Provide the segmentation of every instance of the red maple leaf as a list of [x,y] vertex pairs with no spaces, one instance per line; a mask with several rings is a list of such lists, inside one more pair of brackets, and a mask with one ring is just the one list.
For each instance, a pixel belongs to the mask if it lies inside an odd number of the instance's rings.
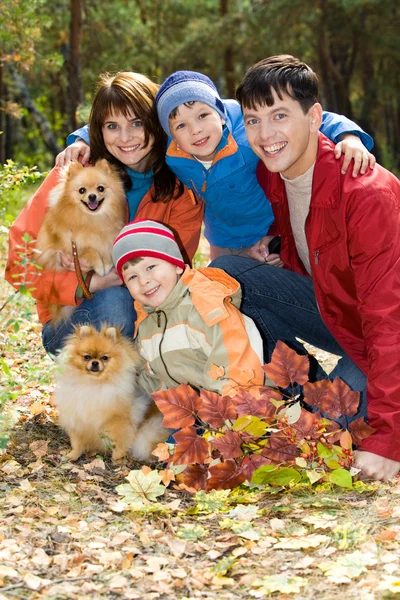
[[242,456],[243,452],[241,445],[242,441],[242,436],[237,432],[232,431],[228,430],[224,435],[216,439],[210,440],[210,444],[216,447],[219,451],[224,459],[235,458]]
[[[352,391],[345,382],[338,378],[335,378],[327,393],[327,398],[330,403],[331,408],[328,414],[332,415],[335,418],[344,415],[352,416],[356,414],[358,408],[360,393],[356,391]],[[334,407],[335,412],[332,411]]]
[[256,398],[250,393],[246,390],[242,388],[240,388],[232,399],[232,401],[237,412],[238,416],[248,416],[246,415],[261,417],[261,418],[266,416],[268,411],[268,404],[271,405],[272,404],[263,398]]
[[174,438],[177,443],[172,460],[175,465],[181,464],[204,463],[205,459],[209,456],[209,450],[208,443],[202,438],[198,436],[194,427],[190,426],[182,429],[174,434]]
[[200,394],[202,402],[198,412],[201,419],[213,427],[220,427],[227,420],[234,420],[236,417],[236,411],[229,396],[221,396],[214,392],[202,390]]
[[271,464],[271,460],[265,457],[260,454],[252,454],[245,457],[242,462],[241,467],[247,481],[251,481],[254,471],[262,466],[267,464]]
[[362,440],[368,437],[373,433],[374,433],[375,429],[368,425],[365,421],[363,417],[355,420],[350,423],[349,428],[352,436],[353,444],[359,445]]
[[315,422],[322,418],[319,412],[315,413],[312,413],[302,408],[301,411],[300,417],[295,423],[291,424],[291,428],[295,430],[296,438],[299,440],[303,439],[307,436],[315,437],[319,437],[317,433],[317,426]]
[[309,365],[309,360],[307,355],[300,355],[279,340],[272,354],[271,362],[263,366],[263,370],[272,381],[279,387],[286,388],[291,384],[292,386],[296,382],[301,385],[308,381]]
[[207,482],[207,491],[214,489],[218,490],[225,489],[232,489],[238,486],[245,481],[245,475],[239,466],[232,460],[227,460],[226,462],[220,463],[209,468],[209,473],[211,476]]
[[292,460],[299,455],[299,450],[295,444],[289,441],[287,437],[281,434],[273,434],[268,441],[268,446],[265,446],[261,453],[264,457],[268,458],[270,462],[277,464],[286,462]]
[[192,425],[195,421],[195,417],[194,413],[201,407],[201,399],[191,387],[185,384],[181,384],[176,388],[171,388],[167,390],[153,393],[152,397],[157,406],[164,416],[162,423],[164,427],[177,428]]
[[187,487],[199,490],[206,490],[207,486],[207,482],[208,472],[207,468],[203,465],[192,464],[187,467],[184,472],[181,473],[176,476],[176,482],[185,484]]
[[330,443],[334,443],[339,440],[340,437],[343,431],[341,425],[334,421],[330,421],[330,423],[326,425],[324,425],[326,431],[324,435],[329,442]]
[[325,379],[315,382],[306,382],[303,387],[304,401],[308,404],[312,406],[318,407],[322,412],[327,412],[330,408],[327,402],[327,398],[326,398],[328,389],[331,387],[332,383],[329,379]]

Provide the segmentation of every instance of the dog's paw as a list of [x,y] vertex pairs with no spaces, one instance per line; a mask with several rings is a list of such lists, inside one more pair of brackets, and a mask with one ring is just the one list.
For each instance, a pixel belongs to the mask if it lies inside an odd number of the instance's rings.
[[115,448],[112,453],[112,461],[115,462],[120,462],[124,460],[126,456],[126,450],[124,449],[119,449]]
[[72,460],[76,460],[81,456],[82,452],[78,450],[71,450],[70,452],[65,455],[67,459]]

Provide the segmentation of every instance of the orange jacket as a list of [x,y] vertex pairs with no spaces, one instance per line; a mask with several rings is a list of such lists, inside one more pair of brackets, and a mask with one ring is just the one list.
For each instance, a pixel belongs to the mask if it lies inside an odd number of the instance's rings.
[[[35,241],[47,210],[49,193],[59,183],[59,168],[53,168],[40,187],[29,201],[11,226],[9,234],[9,250],[5,273],[5,279],[18,290],[22,283],[30,290],[37,303],[37,310],[40,321],[44,324],[52,318],[47,304],[76,305],[82,301],[75,296],[79,284],[75,272],[63,271],[39,271],[30,261],[35,262]],[[161,222],[168,226],[173,230],[184,257],[191,261],[196,251],[198,245],[203,215],[203,204],[185,187],[182,195],[177,198],[166,203],[159,202],[154,203],[151,198],[151,189],[144,196],[137,211],[136,218],[145,219],[150,219]],[[25,253],[23,263],[27,257],[29,261],[25,267],[19,263],[21,251]],[[23,238],[24,234],[28,234],[31,240],[27,245]]]

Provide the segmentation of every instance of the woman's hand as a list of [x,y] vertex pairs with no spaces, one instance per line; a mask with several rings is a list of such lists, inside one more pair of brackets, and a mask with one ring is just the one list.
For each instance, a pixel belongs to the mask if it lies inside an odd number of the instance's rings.
[[[60,255],[60,259],[61,265],[64,270],[74,272],[75,268],[73,256],[72,254],[65,253],[61,252]],[[82,273],[84,274],[92,269],[91,265],[84,259],[79,259],[79,262]]]
[[56,158],[55,163],[56,167],[64,167],[68,162],[73,161],[80,161],[84,165],[88,163],[90,159],[90,146],[83,140],[79,138],[79,139],[59,153]]
[[115,286],[121,286],[122,284],[121,279],[115,269],[116,268],[112,268],[110,272],[106,276],[102,277],[95,273],[92,276],[90,281],[89,288],[90,292],[95,292],[99,290]]
[[344,159],[341,170],[342,174],[346,173],[352,159],[354,159],[354,162],[352,176],[355,177],[359,174],[365,174],[367,168],[373,169],[375,165],[376,161],[375,157],[370,153],[368,151],[361,141],[359,137],[353,134],[344,134],[341,141],[335,146],[334,155],[337,160],[344,154]]

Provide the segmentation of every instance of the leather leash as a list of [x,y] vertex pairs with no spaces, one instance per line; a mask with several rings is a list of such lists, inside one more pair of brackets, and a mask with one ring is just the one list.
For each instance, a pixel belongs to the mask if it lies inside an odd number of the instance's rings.
[[79,285],[82,289],[83,295],[86,299],[93,299],[93,294],[89,290],[86,285],[80,266],[77,248],[76,243],[72,240],[72,250],[75,270],[77,277]]

